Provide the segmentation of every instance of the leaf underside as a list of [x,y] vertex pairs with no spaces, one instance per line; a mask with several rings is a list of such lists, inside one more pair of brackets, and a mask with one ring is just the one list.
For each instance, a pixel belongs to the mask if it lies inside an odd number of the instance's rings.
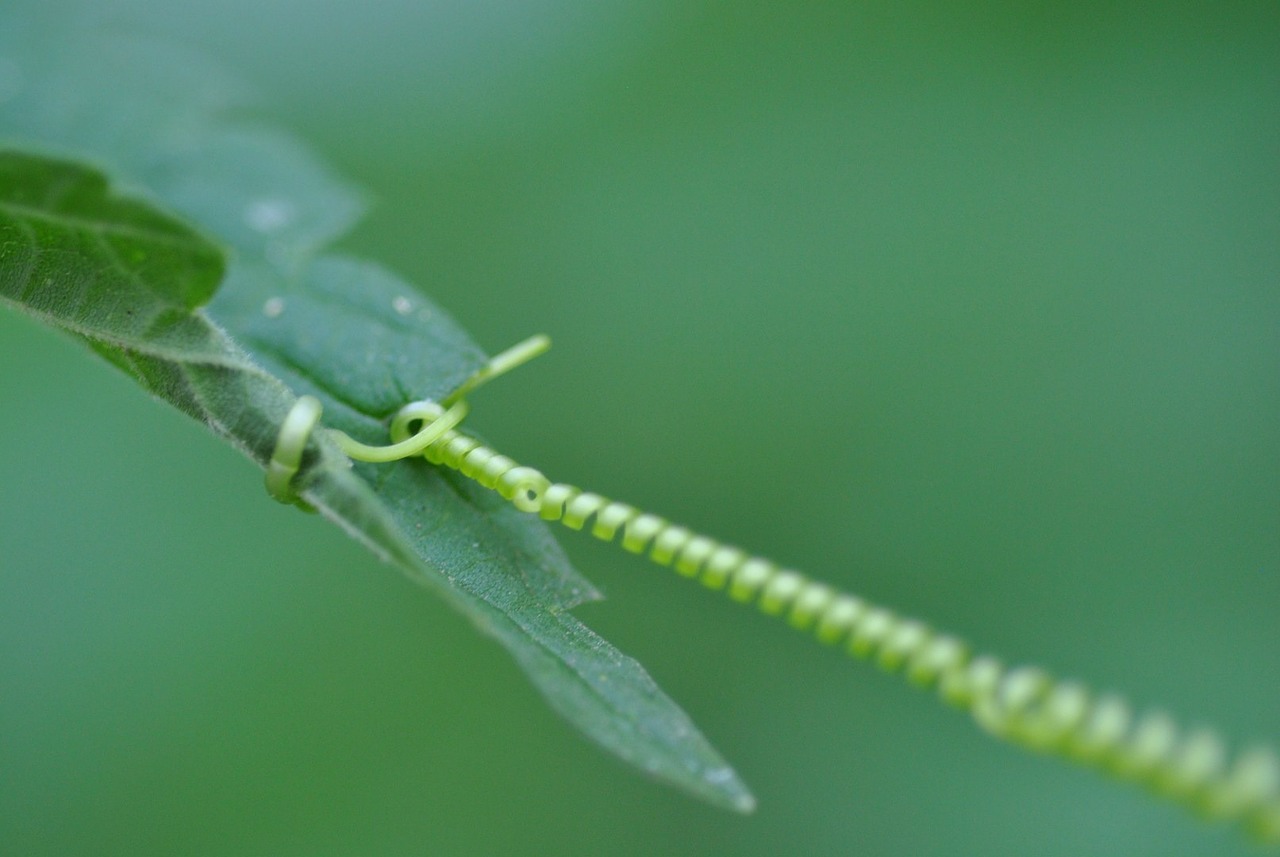
[[[75,335],[154,394],[204,423],[263,467],[270,459],[279,425],[299,394],[316,395],[325,406],[324,423],[369,443],[385,443],[388,417],[407,400],[443,397],[485,361],[484,354],[446,313],[405,282],[373,264],[322,252],[358,218],[361,200],[287,136],[225,119],[238,89],[205,62],[167,47],[87,36],[44,46],[17,26],[0,26],[0,58],[21,68],[26,87],[0,105],[0,300]],[[717,805],[746,812],[754,801],[736,775],[645,671],[566,611],[600,595],[570,564],[544,525],[474,483],[417,461],[355,466],[321,433],[315,433],[296,482],[299,493],[329,519],[412,578],[436,592],[505,646],[554,708],[595,741],[640,769]],[[129,192],[112,193],[103,171]],[[209,235],[232,251],[228,260]]]

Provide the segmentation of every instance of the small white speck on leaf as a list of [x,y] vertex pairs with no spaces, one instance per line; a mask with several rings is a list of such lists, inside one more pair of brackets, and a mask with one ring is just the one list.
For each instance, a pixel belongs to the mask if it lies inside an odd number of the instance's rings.
[[393,300],[393,307],[396,312],[403,316],[408,315],[412,310],[412,303],[407,297],[399,296]]
[[244,214],[245,222],[252,228],[260,232],[271,232],[289,224],[294,218],[294,207],[286,200],[275,198],[262,198],[252,202],[247,206]]
[[277,297],[270,297],[264,304],[262,310],[263,314],[269,318],[277,318],[284,312],[285,306],[285,302],[283,298]]

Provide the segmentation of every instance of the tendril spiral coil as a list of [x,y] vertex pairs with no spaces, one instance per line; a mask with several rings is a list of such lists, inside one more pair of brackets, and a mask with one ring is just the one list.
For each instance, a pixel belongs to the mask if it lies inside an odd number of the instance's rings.
[[[621,533],[621,546],[745,603],[754,603],[766,614],[785,616],[790,624],[861,659],[870,660],[924,688],[934,688],[947,703],[969,711],[982,727],[999,737],[1027,747],[1096,766],[1188,805],[1210,818],[1241,821],[1264,842],[1280,842],[1280,760],[1266,747],[1240,753],[1230,762],[1224,743],[1208,729],[1182,730],[1162,711],[1137,715],[1120,697],[1094,694],[1077,682],[1057,680],[1037,667],[1008,667],[994,657],[974,654],[964,641],[787,569],[633,507],[563,483],[553,483],[538,470],[522,465],[452,428],[427,445],[422,454],[430,463],[450,467],[498,493],[519,508],[612,543]],[[446,413],[443,406],[419,401],[403,408],[392,421],[392,440],[402,442]]]
[[499,493],[518,508],[611,543],[620,537],[620,546],[744,603],[754,603],[764,613],[784,617],[792,626],[859,659],[869,660],[925,689],[934,689],[945,702],[969,712],[985,730],[1012,743],[1095,767],[1185,805],[1206,818],[1239,822],[1263,843],[1280,844],[1280,761],[1269,748],[1259,747],[1230,756],[1223,741],[1211,729],[1182,729],[1166,714],[1156,709],[1139,715],[1119,696],[1096,694],[1077,682],[1060,680],[1035,667],[1009,667],[992,656],[975,654],[966,642],[763,559],[633,507],[563,483],[553,483],[540,470],[521,465],[455,428],[466,412],[460,394],[546,348],[545,341],[535,347],[526,342],[496,359],[444,405],[426,400],[405,405],[391,422],[392,447],[371,449],[335,432],[335,437],[351,457],[386,461],[390,449],[450,468]]

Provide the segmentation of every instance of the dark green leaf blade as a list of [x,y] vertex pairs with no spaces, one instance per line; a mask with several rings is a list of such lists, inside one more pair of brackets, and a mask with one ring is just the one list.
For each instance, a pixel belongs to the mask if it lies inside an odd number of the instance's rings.
[[[75,333],[151,391],[209,426],[261,464],[269,460],[276,430],[298,392],[319,392],[331,410],[325,421],[374,442],[384,441],[386,409],[417,396],[441,396],[480,364],[482,356],[461,331],[441,331],[453,322],[404,284],[368,265],[324,258],[307,267],[303,250],[273,253],[271,242],[244,247],[242,252],[262,262],[232,264],[225,296],[209,309],[251,348],[246,354],[202,311],[190,312],[136,285],[164,269],[146,269],[147,259],[114,258],[105,266],[100,248],[89,247],[52,305],[38,314]],[[747,790],[685,715],[635,662],[620,653],[562,610],[597,594],[573,569],[541,523],[515,511],[475,485],[455,482],[420,463],[403,462],[383,472],[367,467],[357,471],[322,435],[312,444],[299,490],[320,511],[380,556],[435,590],[506,646],[554,707],[597,742],[633,764],[715,804],[745,812],[754,804]],[[130,172],[132,180],[162,198],[184,186],[250,188],[252,180],[236,182],[234,162],[219,161],[211,173],[190,147],[184,154],[148,160],[195,180],[149,187],[150,171]],[[254,334],[274,296],[297,309],[312,300],[320,323],[293,327],[285,344]],[[115,288],[111,267],[124,271],[127,314],[77,313],[71,290],[90,288],[97,273],[106,277],[98,302]],[[17,227],[0,242],[0,266],[13,284],[29,284],[31,237]],[[376,296],[378,312],[353,315],[350,302]],[[24,309],[25,285],[14,285],[4,297]],[[342,347],[307,347],[325,336],[336,337]],[[12,181],[14,199],[27,199],[31,189]],[[233,211],[244,200],[218,201],[219,211]],[[432,532],[422,520],[447,520],[450,525]],[[75,134],[52,142],[61,148],[78,142]]]
[[[561,549],[547,530],[491,492],[456,474],[411,459],[390,465],[356,465],[377,488],[378,496],[419,559],[399,563],[412,578],[438,589],[441,573],[479,628],[499,640],[512,654],[552,706],[596,742],[645,771],[726,808],[748,812],[755,804],[747,789],[679,707],[664,694],[636,661],[624,655],[563,610],[598,596],[593,586],[570,569]],[[447,314],[396,278],[368,264],[329,256],[318,261],[292,285],[267,269],[237,270],[208,309],[260,362],[296,390],[317,396],[325,403],[325,422],[371,443],[387,442],[385,416],[412,398],[442,399],[480,364],[479,353]]]
[[[372,445],[388,443],[388,418],[407,402],[423,399],[442,399],[485,363],[485,355],[446,312],[398,278],[373,264],[329,255],[318,259],[292,279],[282,277],[269,264],[234,265],[227,283],[207,309],[210,316],[251,352],[257,362],[297,392],[318,396],[325,405],[324,423]],[[465,511],[487,538],[505,544],[505,551],[519,556],[520,573],[552,608],[569,608],[601,597],[592,584],[575,571],[544,525],[528,516],[503,514],[502,503],[480,509],[469,504]],[[385,483],[388,465],[356,465],[372,485]],[[424,559],[447,571],[455,561],[450,555],[423,553]],[[404,532],[413,532],[417,521],[401,521]],[[498,514],[501,526],[482,526]],[[445,498],[443,502],[460,503],[458,498]]]
[[0,270],[0,296],[81,332],[140,335],[209,301],[224,275],[222,252],[184,224],[141,203],[110,194],[102,174],[64,162],[0,151],[0,246],[5,265]]

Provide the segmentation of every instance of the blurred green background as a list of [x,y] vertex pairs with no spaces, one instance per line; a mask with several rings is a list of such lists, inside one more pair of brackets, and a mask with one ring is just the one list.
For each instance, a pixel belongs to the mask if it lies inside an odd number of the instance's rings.
[[[1245,739],[1280,739],[1280,15],[1277,4],[997,3],[436,2],[5,0],[40,21],[179,39],[204,50],[257,88],[257,117],[292,129],[371,196],[372,213],[342,247],[389,264],[449,308],[490,352],[540,330],[557,340],[553,353],[475,398],[472,422],[507,452],[550,473],[663,513],[959,633],[1016,661],[1033,661]],[[611,597],[577,614],[648,667],[757,791],[758,813],[734,818],[646,780],[581,740],[548,710],[499,648],[327,525],[270,502],[246,460],[63,337],[5,311],[0,326],[0,848],[13,855],[468,855],[513,854],[1235,855],[1253,852],[1233,831],[1203,826],[1132,789],[1001,745],[920,693],[637,559],[567,533],[571,555]]]

